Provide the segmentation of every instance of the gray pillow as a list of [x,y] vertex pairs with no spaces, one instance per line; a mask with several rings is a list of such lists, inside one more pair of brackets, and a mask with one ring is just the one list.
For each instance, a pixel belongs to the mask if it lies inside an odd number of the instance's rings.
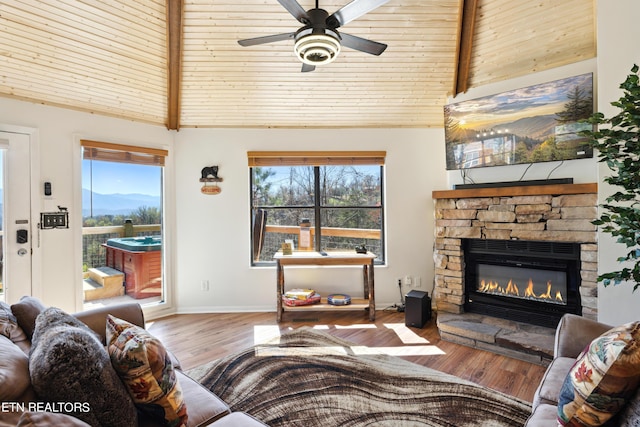
[[[59,411],[75,417],[95,427],[107,426],[126,427],[137,425],[137,415],[135,407],[128,393],[111,364],[109,355],[95,334],[77,319],[56,308],[48,308],[37,317],[34,332],[29,365],[31,381],[38,397],[47,402],[65,402]],[[78,403],[77,407],[71,407],[68,403]]]

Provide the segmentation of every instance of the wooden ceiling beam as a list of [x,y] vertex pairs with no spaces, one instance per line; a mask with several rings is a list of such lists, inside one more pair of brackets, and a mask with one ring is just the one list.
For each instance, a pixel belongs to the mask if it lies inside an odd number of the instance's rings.
[[168,130],[179,130],[180,124],[180,107],[181,101],[180,97],[181,93],[182,53],[183,17],[183,0],[167,0],[167,62],[167,119],[166,126]]
[[459,29],[459,36],[458,51],[453,93],[455,97],[457,94],[466,92],[468,88],[474,33],[475,33],[476,15],[479,0],[460,0],[461,4],[460,8]]

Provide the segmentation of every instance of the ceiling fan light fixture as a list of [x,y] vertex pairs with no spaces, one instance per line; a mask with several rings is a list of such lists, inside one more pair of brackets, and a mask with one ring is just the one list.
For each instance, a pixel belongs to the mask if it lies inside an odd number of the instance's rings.
[[333,62],[337,57],[341,49],[340,39],[336,33],[335,37],[330,30],[325,30],[325,34],[317,34],[313,33],[305,34],[300,34],[296,39],[294,47],[294,51],[299,60],[308,65],[321,65]]

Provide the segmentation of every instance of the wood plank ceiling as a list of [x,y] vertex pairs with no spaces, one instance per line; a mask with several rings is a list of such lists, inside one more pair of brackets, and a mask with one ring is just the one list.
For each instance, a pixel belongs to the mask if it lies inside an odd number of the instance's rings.
[[[595,0],[393,0],[341,28],[344,32],[388,44],[387,50],[379,57],[344,48],[335,62],[301,74],[301,63],[293,56],[293,40],[241,48],[236,40],[293,31],[302,26],[275,0],[0,0],[0,96],[8,97],[167,126],[170,130],[184,127],[443,127],[443,105],[452,93],[595,57]],[[320,7],[331,13],[345,5],[349,0],[320,0]],[[314,8],[315,0],[298,0],[304,9]]]

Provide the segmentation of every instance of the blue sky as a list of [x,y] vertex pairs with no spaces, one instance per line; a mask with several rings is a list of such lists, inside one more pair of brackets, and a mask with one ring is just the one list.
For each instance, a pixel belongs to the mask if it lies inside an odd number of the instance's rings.
[[[82,188],[90,190],[93,189],[93,192],[103,194],[142,194],[154,196],[160,196],[161,192],[161,180],[162,168],[158,166],[148,166],[113,162],[93,161],[83,160],[82,169]],[[91,174],[94,176],[91,181]]]

